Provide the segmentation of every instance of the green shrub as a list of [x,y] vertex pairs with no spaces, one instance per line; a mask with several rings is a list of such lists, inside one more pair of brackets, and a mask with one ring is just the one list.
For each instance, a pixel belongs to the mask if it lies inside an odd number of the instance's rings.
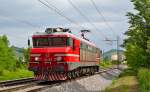
[[137,76],[137,70],[136,72],[133,68],[129,67],[123,71],[119,76],[119,77],[130,76]]
[[112,62],[110,61],[102,61],[100,64],[101,67],[106,68],[111,67],[112,66]]
[[140,92],[150,92],[150,69],[148,69],[142,68],[144,69],[140,69],[138,73],[139,84],[140,88]]
[[120,64],[120,61],[116,60],[113,60],[112,63],[113,64],[118,65],[116,64]]

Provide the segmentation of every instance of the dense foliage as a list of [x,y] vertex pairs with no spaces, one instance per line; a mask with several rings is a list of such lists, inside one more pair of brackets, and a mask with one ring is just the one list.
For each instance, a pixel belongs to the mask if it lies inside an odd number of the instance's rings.
[[9,46],[9,42],[6,36],[4,35],[5,36],[1,36],[0,39],[0,71],[4,70],[5,69],[11,71],[15,70],[16,69],[15,65],[16,66],[17,59],[15,57],[15,55],[14,55],[12,50]]
[[29,61],[29,58],[30,48],[27,48],[23,49],[24,61],[27,65]]
[[107,60],[104,60],[100,62],[100,68],[108,68],[113,66],[112,62]]
[[23,57],[25,57],[24,60],[21,58],[16,56],[14,52],[13,48],[12,48],[9,46],[9,42],[6,36],[4,35],[5,36],[0,36],[0,80],[5,80],[18,78],[27,77],[33,76],[33,73],[28,71],[27,68],[28,63],[29,59],[29,49],[24,49]]
[[150,68],[150,0],[132,0],[133,3],[135,7],[136,13],[131,13],[130,11],[127,15],[129,19],[129,22],[130,26],[128,30],[125,34],[127,35],[127,39],[124,41],[124,45],[126,49],[125,55],[129,65],[135,69],[137,70],[138,68],[143,67]]
[[140,69],[138,73],[138,76],[140,88],[140,92],[150,92],[150,70],[148,69]]

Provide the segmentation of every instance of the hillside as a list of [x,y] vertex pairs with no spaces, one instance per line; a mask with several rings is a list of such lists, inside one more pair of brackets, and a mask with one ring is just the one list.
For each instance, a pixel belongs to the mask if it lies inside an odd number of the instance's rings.
[[23,55],[23,48],[15,47],[16,46],[11,46],[11,47],[16,55],[18,57],[22,57]]
[[[111,49],[113,50],[110,50],[106,52],[105,51],[103,55],[104,59],[111,60],[111,56],[114,54],[117,54],[117,50],[115,49]],[[120,55],[121,54],[124,54],[124,51],[123,50],[119,50]]]

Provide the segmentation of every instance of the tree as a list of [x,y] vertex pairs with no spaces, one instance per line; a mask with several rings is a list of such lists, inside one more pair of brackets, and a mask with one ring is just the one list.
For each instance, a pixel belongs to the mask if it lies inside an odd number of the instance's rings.
[[29,53],[30,55],[30,46],[29,48],[25,48],[23,52],[24,56],[25,63],[28,65],[30,58]]
[[16,64],[16,61],[15,56],[12,50],[8,45],[9,45],[9,40],[8,42],[7,36],[3,35],[5,36],[0,36],[0,44],[1,42],[0,49],[0,68],[1,72],[3,69],[10,70],[10,71],[15,70],[16,66],[15,68]]
[[149,41],[150,33],[150,0],[132,0],[133,3],[137,12],[138,13],[133,13],[129,12],[127,15],[129,19],[129,22],[130,26],[128,30],[128,31],[124,34],[128,36],[128,38],[124,40],[124,45],[126,49],[125,55],[129,65],[136,69],[138,69],[140,67],[150,67],[150,52],[149,48],[150,40]]

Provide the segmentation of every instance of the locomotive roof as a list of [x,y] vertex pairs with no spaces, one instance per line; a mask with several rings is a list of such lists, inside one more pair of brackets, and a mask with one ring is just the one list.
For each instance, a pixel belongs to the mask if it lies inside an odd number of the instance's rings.
[[71,37],[79,40],[83,42],[93,46],[96,47],[96,45],[95,44],[88,41],[82,38],[76,36],[76,35],[66,32],[57,32],[49,34],[48,34],[44,32],[36,32],[33,36],[33,37],[40,36],[62,36]]

